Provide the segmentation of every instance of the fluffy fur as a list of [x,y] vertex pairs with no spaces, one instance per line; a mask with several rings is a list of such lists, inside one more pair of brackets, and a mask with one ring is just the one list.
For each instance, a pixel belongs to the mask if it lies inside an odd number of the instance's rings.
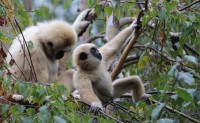
[[[37,80],[40,82],[48,83],[54,82],[57,80],[58,74],[58,69],[59,65],[58,60],[62,58],[64,56],[64,52],[70,50],[75,43],[77,39],[77,35],[74,29],[71,25],[66,22],[57,20],[56,20],[48,22],[36,24],[38,25],[29,27],[23,31],[23,34],[27,43],[29,42],[27,41],[32,41],[33,45],[33,49],[30,49],[30,53],[32,58],[32,62],[36,73]],[[9,67],[9,71],[14,74],[15,77],[22,80],[35,82],[35,80],[33,70],[31,66],[30,65],[30,57],[27,48],[25,45],[22,35],[20,35],[15,38],[9,50],[11,54],[17,65],[14,64],[13,66]],[[12,59],[9,53],[6,59],[7,63],[9,63]],[[25,54],[28,57],[24,57]]]
[[[132,76],[125,78],[118,79],[113,82],[112,82],[110,74],[107,70],[106,65],[108,59],[114,54],[115,50],[115,46],[118,47],[117,45],[114,46],[109,43],[106,46],[101,48],[107,50],[107,52],[103,50],[98,51],[98,49],[95,44],[91,44],[87,43],[89,44],[83,44],[79,46],[74,50],[73,55],[73,61],[74,65],[78,68],[74,75],[74,80],[75,86],[78,90],[83,101],[88,104],[91,105],[92,109],[94,109],[98,108],[102,109],[102,103],[105,103],[109,101],[114,98],[118,97],[127,92],[132,91],[133,100],[136,101],[140,100],[144,93],[144,88],[143,84],[141,80],[138,76]],[[111,52],[107,53],[109,47],[113,48]],[[115,41],[119,41],[120,40],[114,39]]]
[[[59,72],[58,81],[60,84],[64,84],[67,87],[72,91],[74,91],[73,80],[73,74],[75,70],[69,69],[71,70],[66,70],[67,63],[69,58],[70,55],[71,57],[71,52],[69,53],[70,52],[66,53],[65,53],[64,57],[60,60],[59,61]],[[89,9],[85,9],[87,10],[82,11],[76,19],[72,26],[75,30],[78,36],[81,36],[85,31],[89,25],[92,21],[94,18],[95,20],[95,14],[94,10]]]

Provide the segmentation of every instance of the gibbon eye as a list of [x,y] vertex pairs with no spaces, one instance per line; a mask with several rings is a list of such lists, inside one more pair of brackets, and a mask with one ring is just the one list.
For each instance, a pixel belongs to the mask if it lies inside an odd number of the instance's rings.
[[47,43],[47,44],[49,47],[53,47],[53,43],[50,41],[48,42]]
[[86,60],[88,56],[86,53],[82,52],[79,57],[81,61],[82,60]]
[[92,54],[97,52],[98,50],[94,47],[93,46],[90,50],[90,51]]
[[57,59],[61,59],[64,55],[64,51],[58,51],[60,52],[56,53],[55,58]]

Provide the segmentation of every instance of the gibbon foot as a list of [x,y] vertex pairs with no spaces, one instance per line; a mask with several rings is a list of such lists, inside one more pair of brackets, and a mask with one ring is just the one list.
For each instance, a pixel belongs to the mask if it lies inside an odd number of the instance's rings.
[[95,102],[91,104],[90,110],[93,114],[94,112],[94,115],[97,115],[99,111],[103,111],[103,107],[101,103]]

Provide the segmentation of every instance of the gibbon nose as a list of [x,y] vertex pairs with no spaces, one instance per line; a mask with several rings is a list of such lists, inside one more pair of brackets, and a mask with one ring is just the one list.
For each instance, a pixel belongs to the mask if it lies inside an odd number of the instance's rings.
[[64,55],[64,51],[60,51],[56,53],[55,58],[57,59],[61,59]]
[[101,61],[102,57],[103,56],[99,53],[96,53],[94,54],[92,55]]

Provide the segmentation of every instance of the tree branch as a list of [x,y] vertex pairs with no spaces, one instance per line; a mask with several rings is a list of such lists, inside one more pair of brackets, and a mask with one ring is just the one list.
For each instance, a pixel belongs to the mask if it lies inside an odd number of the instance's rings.
[[[185,118],[191,121],[196,123],[200,123],[200,121],[196,119],[192,118],[192,117],[177,110],[172,108],[173,107],[171,107],[167,105],[166,104],[164,108],[169,111],[173,113],[176,113]],[[162,103],[155,100],[149,99],[145,101],[151,102],[149,103],[152,104],[150,103],[156,104],[160,104]],[[130,94],[126,94],[125,97],[132,98],[132,95]],[[124,97],[124,95],[121,96]]]
[[[131,50],[133,46],[136,42],[137,39],[142,32],[142,30],[140,30],[137,26],[135,30],[133,33],[130,41],[126,47],[119,60],[118,64],[117,64],[112,72],[111,78],[113,79],[111,80],[115,80],[118,75],[120,72],[124,62],[126,58]],[[139,27],[140,24],[140,20],[142,16],[144,11],[142,9],[139,14],[137,19],[136,24],[138,24]]]
[[137,18],[129,17],[123,17],[125,18],[120,18],[119,23],[120,27],[124,26],[125,25],[130,24]]
[[[30,58],[30,62],[31,66],[30,66],[32,69],[35,79],[36,83],[37,81],[38,83],[37,78],[34,66],[33,65],[31,54],[29,48],[28,50],[28,45],[22,32],[22,30],[18,23],[16,19],[14,17],[14,20],[17,26],[18,27],[21,34],[26,47]],[[27,61],[28,63],[28,60]]]
[[90,37],[90,38],[86,40],[86,43],[90,43],[95,40],[95,39],[100,38],[104,39],[105,38],[105,34],[96,34],[98,35],[94,35]]
[[[185,118],[191,121],[196,123],[200,123],[200,121],[196,119],[192,118],[192,117],[177,110],[172,108],[173,107],[171,107],[167,105],[166,104],[164,108],[169,111],[175,113],[176,113]],[[155,100],[149,100],[154,104],[160,104],[162,103]]]
[[200,0],[198,0],[194,2],[185,7],[181,9],[178,10],[181,11],[182,11],[196,4],[200,2]]

